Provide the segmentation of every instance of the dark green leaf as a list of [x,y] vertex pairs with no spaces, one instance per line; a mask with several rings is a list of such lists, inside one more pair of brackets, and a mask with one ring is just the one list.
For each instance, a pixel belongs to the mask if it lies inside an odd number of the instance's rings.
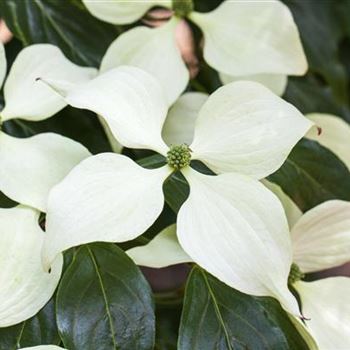
[[163,188],[165,199],[167,203],[174,212],[177,213],[188,196],[189,194],[189,185],[184,177],[181,172],[176,172],[171,175],[164,183]]
[[150,156],[137,160],[137,163],[141,166],[149,169],[153,169],[158,168],[165,165],[166,164],[166,160],[165,157],[159,154],[155,154],[151,156]]
[[69,1],[45,0],[0,0],[0,7],[1,15],[5,20],[10,29],[18,39],[20,39],[25,46],[36,43],[51,43],[61,48],[68,58],[79,64],[98,67],[102,57],[110,43],[115,39],[121,30],[112,25],[99,21],[87,12],[82,6],[78,6],[74,3]]
[[196,266],[190,275],[187,285],[181,322],[178,346],[179,350],[244,350],[248,349],[261,350],[306,350],[308,347],[276,300],[269,298],[257,298],[243,294],[229,287]]
[[93,153],[97,153],[110,151],[110,146],[102,127],[95,114],[85,110],[78,109],[68,106],[53,117],[42,121],[33,122],[17,119],[6,121],[3,125],[3,130],[12,136],[21,137],[28,137],[39,133],[48,132],[54,132],[78,141],[84,145]]
[[45,344],[60,344],[60,339],[58,333],[55,317],[54,303],[54,299],[51,299],[49,303],[35,316],[28,320],[17,325],[0,329],[0,350],[13,350],[25,347],[28,347]]
[[72,350],[109,350],[122,349],[149,350],[153,348],[155,328],[154,312],[150,288],[144,277],[134,263],[127,257],[125,253],[114,244],[98,243],[81,247],[76,254],[71,264],[65,273],[58,290],[57,297],[57,320],[60,334],[66,348]]
[[157,327],[156,332],[156,341],[155,350],[177,350],[178,332],[182,308],[182,304],[166,305],[157,306],[156,313],[156,323]]
[[[187,198],[189,194],[189,188],[188,184],[183,175],[179,172],[175,172],[164,182],[163,189],[164,193],[166,202],[175,213],[177,213],[183,203]],[[166,163],[164,157],[158,154],[143,158],[137,161],[139,165],[150,169],[157,168],[164,165]]]
[[343,36],[338,15],[337,14],[337,8],[342,1],[335,2],[332,0],[315,1],[295,0],[284,0],[292,12],[301,34],[301,37],[308,60],[310,70],[315,73],[320,74],[325,81],[331,86],[334,99],[341,103],[345,103],[349,102],[348,89],[348,79],[345,68],[340,60],[339,49],[340,42]]
[[1,191],[0,193],[0,208],[8,208],[13,207],[17,205],[17,202],[14,201],[9,198],[4,194]]
[[323,113],[328,113],[340,116],[349,122],[350,122],[350,110],[348,105],[338,102],[334,100],[330,86],[318,82],[315,76],[309,73],[306,77],[302,78],[289,77],[287,89],[284,98],[295,106],[305,114],[314,112]]
[[304,139],[295,147],[282,167],[275,173],[269,176],[269,180],[276,183],[297,203],[301,210],[306,211],[319,204],[327,200],[336,199],[350,200],[350,173],[346,166],[330,151],[314,141]]

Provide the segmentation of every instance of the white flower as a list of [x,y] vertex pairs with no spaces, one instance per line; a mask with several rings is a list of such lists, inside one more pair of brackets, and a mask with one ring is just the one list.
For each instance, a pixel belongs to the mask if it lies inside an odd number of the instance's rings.
[[[175,41],[175,28],[183,17],[200,27],[204,37],[204,57],[207,63],[219,72],[224,83],[242,79],[255,80],[264,84],[279,94],[283,94],[287,81],[287,75],[303,75],[307,69],[307,63],[296,26],[290,11],[281,1],[245,1],[237,0],[225,1],[214,10],[207,13],[200,13],[192,10],[191,1],[173,1],[174,15],[169,22],[159,28],[153,29],[143,26],[136,27],[120,35],[110,46],[101,64],[101,70],[105,71],[120,65],[135,65],[153,74],[163,84],[169,104],[174,102],[187,85],[189,77],[187,70]],[[96,0],[83,0],[84,4],[93,15],[104,21],[116,24],[124,24],[133,22],[141,17],[151,8],[157,5],[172,8],[172,1],[158,1],[128,2]],[[179,6],[184,7],[179,12]]]
[[[73,106],[91,110],[105,118],[115,136],[125,147],[151,149],[167,157],[168,164],[158,169],[144,169],[125,156],[109,153],[100,154],[87,159],[74,168],[64,180],[51,191],[48,202],[47,231],[43,252],[44,265],[47,269],[57,254],[64,250],[77,245],[97,241],[120,242],[134,239],[152,225],[163,209],[163,182],[178,167],[190,185],[190,195],[180,210],[177,220],[177,233],[181,245],[189,256],[197,263],[229,285],[249,294],[276,296],[291,313],[298,314],[297,303],[287,287],[287,282],[292,256],[287,224],[283,209],[276,197],[258,181],[280,167],[295,144],[305,133],[312,124],[293,107],[259,84],[251,82],[239,82],[226,85],[210,96],[199,112],[192,144],[168,147],[161,138],[161,131],[167,110],[167,102],[156,79],[147,73],[135,67],[121,67],[105,73],[86,83],[75,85],[50,80],[46,82],[65,97],[66,102]],[[190,159],[199,159],[220,176],[209,176],[201,174],[189,166]]]
[[[68,138],[52,133],[45,133],[26,138],[19,138],[13,137],[0,130],[0,190],[12,199],[22,204],[28,205],[45,212],[48,193],[52,186],[61,180],[71,169],[75,165],[91,154],[84,146]],[[96,75],[96,69],[80,67],[68,61],[57,47],[47,44],[40,44],[27,47],[20,52],[12,66],[4,87],[5,106],[0,113],[0,125],[10,119],[19,118],[32,121],[36,121],[48,118],[66,106],[65,101],[46,86],[35,81],[39,77],[43,75],[55,78],[60,78],[76,82],[89,80]],[[6,67],[6,62],[3,50],[0,50],[0,75],[3,80]]]

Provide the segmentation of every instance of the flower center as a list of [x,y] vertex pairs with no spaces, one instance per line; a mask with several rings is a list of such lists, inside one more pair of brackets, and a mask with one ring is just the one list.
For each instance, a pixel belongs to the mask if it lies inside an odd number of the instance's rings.
[[172,0],[172,7],[174,11],[176,16],[181,18],[186,17],[189,13],[193,11],[194,7],[193,4],[193,0]]
[[291,285],[300,280],[304,278],[305,276],[305,275],[300,269],[298,265],[294,263],[292,263],[292,264],[289,275],[288,280],[288,284],[292,284]]
[[180,169],[185,167],[189,165],[191,160],[191,151],[188,145],[186,144],[181,144],[183,145],[179,145],[171,146],[169,151],[167,153],[167,161],[168,165],[175,169]]

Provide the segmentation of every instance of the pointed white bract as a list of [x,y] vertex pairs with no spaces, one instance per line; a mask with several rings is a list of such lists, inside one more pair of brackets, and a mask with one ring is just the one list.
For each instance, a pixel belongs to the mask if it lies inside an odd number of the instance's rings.
[[192,262],[192,260],[184,251],[178,241],[176,234],[176,225],[174,224],[169,226],[163,230],[148,243],[148,244],[130,249],[126,252],[133,261],[138,265],[154,268],[161,268],[181,263]]
[[165,121],[162,132],[162,137],[168,146],[185,143],[189,145],[192,144],[195,125],[198,114],[201,108],[208,98],[207,94],[199,92],[189,92],[183,94],[170,109]]
[[296,282],[295,287],[301,297],[302,309],[304,314],[311,319],[306,323],[312,334],[315,338],[320,350],[328,350],[333,349],[342,350],[346,350],[350,348],[350,278],[346,277],[331,277],[326,279],[310,282]]
[[128,24],[134,22],[139,19],[150,9],[155,6],[171,7],[171,0],[145,0],[139,1],[121,0],[117,1],[95,0],[82,0],[87,9],[91,12],[91,14],[103,21],[108,22],[114,24]]
[[261,296],[266,295],[274,296],[279,299],[285,308],[294,314],[298,314],[298,304],[287,288],[287,280],[292,260],[292,253],[287,224],[282,207],[273,194],[258,182],[246,176],[232,173],[215,176],[207,176],[199,173],[192,169],[188,169],[183,172],[190,186],[190,195],[179,211],[177,223],[177,230],[180,244],[191,258],[201,266],[227,284],[245,293]]
[[187,85],[189,78],[189,74],[186,66],[183,61],[175,40],[175,28],[179,21],[178,19],[174,18],[159,28],[152,29],[144,26],[134,28],[122,34],[111,44],[102,61],[100,71],[104,72],[110,69],[125,65],[138,67],[148,72],[158,79],[161,84],[169,105],[175,102]]
[[304,214],[292,229],[293,254],[294,254],[293,260],[300,268],[305,273],[323,270],[340,265],[350,260],[350,202],[338,200],[330,200],[315,207]]
[[39,346],[29,347],[18,349],[21,350],[61,350],[65,350],[65,349],[55,345],[41,345]]
[[220,79],[224,84],[227,84],[236,81],[245,80],[257,82],[263,85],[268,88],[274,93],[279,96],[283,95],[287,86],[288,79],[286,75],[270,74],[259,74],[243,76],[233,76],[222,73],[219,73]]
[[[256,180],[271,173],[281,165],[292,148],[312,124],[295,109],[258,83],[248,82],[238,82],[229,84],[215,92],[204,104],[195,125],[194,140],[188,150],[194,159],[201,159],[214,170],[222,173],[233,172],[217,176],[208,176],[197,173],[186,164],[180,169],[190,183],[190,196],[181,209],[178,218],[178,235],[181,246],[192,259],[227,284],[246,293],[276,297],[288,311],[295,315],[299,315],[297,302],[287,288],[287,282],[292,256],[288,227],[282,205],[274,195]],[[46,269],[58,253],[76,245],[97,241],[121,242],[132,239],[141,234],[156,220],[163,207],[162,183],[175,170],[170,165],[152,170],[143,169],[128,158],[112,154],[102,154],[83,161],[58,185],[51,191],[48,208],[46,239],[42,255]],[[43,80],[65,97],[66,102],[76,107],[89,109],[103,116],[113,132],[126,146],[153,149],[166,156],[168,149],[160,135],[166,112],[166,100],[162,99],[160,83],[147,73],[135,67],[120,67],[106,72],[92,81],[74,86],[61,82]],[[170,251],[176,252],[174,260],[171,254],[151,263],[159,266],[176,262],[181,251],[173,239]],[[157,239],[142,249],[157,250],[158,243]],[[193,120],[193,111],[188,113]],[[197,107],[204,102],[202,98]]]
[[300,40],[299,34],[290,11],[281,1],[250,1],[233,0],[224,2],[212,12],[204,13],[192,12],[188,17],[200,27],[204,35],[204,56],[207,62],[214,68],[223,73],[234,76],[261,74],[303,75],[307,68],[307,63]]
[[193,151],[192,158],[201,160],[212,170],[217,173],[230,172],[237,172],[258,179],[264,178],[278,169],[286,159],[291,150],[312,125],[295,107],[275,95],[271,91],[260,84],[252,82],[243,81],[229,84],[216,90],[208,99],[201,109],[195,126],[194,139],[190,147]]
[[54,133],[45,133],[26,138],[15,138],[0,131],[0,162],[2,166],[0,168],[0,190],[5,193],[8,197],[22,204],[26,204],[43,212],[46,212],[48,194],[52,187],[62,180],[74,166],[90,155],[90,152],[81,144],[70,139]]
[[20,206],[10,209],[0,209],[0,222],[2,229],[0,237],[0,263],[1,267],[0,274],[0,327],[7,327],[21,322],[33,316],[46,304],[53,294],[58,283],[61,273],[63,261],[62,256],[59,254],[51,266],[51,272],[47,273],[43,271],[41,261],[41,249],[44,238],[44,233],[40,228],[38,223],[39,217],[39,212],[28,207]]
[[74,85],[58,80],[52,80],[44,78],[43,81],[63,96],[66,102],[74,107],[79,108],[88,109],[102,116],[108,124],[113,134],[122,145],[131,148],[144,148],[154,150],[164,155],[167,151],[167,147],[161,137],[161,130],[166,116],[168,104],[164,95],[162,89],[157,80],[148,73],[138,68],[129,66],[121,66],[121,67],[110,70],[100,75],[96,78],[84,84],[78,84]]
[[338,156],[350,170],[350,125],[339,117],[333,115],[325,114],[319,114],[316,113],[312,114],[308,114],[307,117],[315,123],[321,130],[320,134],[317,129],[311,129],[307,135],[307,137],[318,142],[322,145],[330,150]]
[[2,121],[14,118],[18,118],[35,121],[45,119],[50,117],[66,106],[64,100],[45,85],[39,83],[36,79],[44,76],[50,79],[62,79],[67,81],[76,83],[88,81],[94,77],[97,73],[96,69],[77,66],[68,60],[63,54],[60,49],[55,46],[48,44],[37,44],[26,47],[19,53],[14,62],[5,83],[4,89],[5,107],[0,113]]
[[131,240],[142,234],[156,219],[162,211],[164,203],[164,197],[162,189],[163,182],[170,174],[171,170],[166,166],[162,168],[152,170],[144,169],[127,157],[111,153],[103,153],[87,159],[74,168],[70,173],[60,184],[53,188],[49,196],[47,221],[46,226],[47,231],[43,254],[44,267],[48,269],[51,263],[60,252],[75,246],[96,241],[113,242],[121,242]]

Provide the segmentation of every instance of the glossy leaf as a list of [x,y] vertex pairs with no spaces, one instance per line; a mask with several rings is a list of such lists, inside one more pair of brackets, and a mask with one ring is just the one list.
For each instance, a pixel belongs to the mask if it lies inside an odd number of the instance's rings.
[[332,90],[333,98],[339,102],[345,102],[348,100],[347,89],[348,79],[345,68],[340,60],[339,49],[339,44],[342,37],[339,18],[336,14],[337,8],[341,2],[323,1],[315,3],[315,1],[293,0],[285,0],[284,2],[288,5],[300,30],[304,48],[308,59],[309,67],[311,71],[321,75],[325,81],[329,84]]
[[[163,189],[166,202],[175,213],[177,213],[181,206],[188,196],[189,192],[189,186],[183,175],[179,172],[175,172],[164,182]],[[165,164],[165,160],[163,156],[158,154],[147,157],[138,160],[138,164],[146,168],[153,169],[157,168]]]
[[102,127],[99,122],[95,114],[85,110],[79,110],[68,106],[53,117],[43,121],[35,122],[28,121],[17,119],[6,121],[2,127],[5,132],[13,136],[20,137],[29,137],[38,133],[49,132],[54,132],[73,139],[81,143],[89,149],[93,153],[105,152],[110,151],[110,146]]
[[59,331],[65,347],[71,350],[100,350],[129,349],[148,350],[153,348],[155,325],[153,306],[150,289],[142,274],[129,258],[114,244],[97,243],[92,245],[81,247],[66,272],[61,282],[57,296],[57,320]]
[[230,288],[210,275],[200,268],[194,267],[187,283],[178,344],[178,350],[210,350],[214,349],[227,350],[241,350],[246,349],[263,350],[267,349],[286,350],[307,350],[308,346],[298,333],[289,318],[276,301],[268,298],[258,298],[249,296]]
[[47,305],[36,315],[30,319],[17,325],[5,328],[0,328],[0,350],[14,350],[16,349],[44,344],[60,344],[60,339],[58,333],[55,316],[55,311],[54,306],[55,300],[51,299]]
[[350,200],[350,173],[346,166],[330,151],[314,141],[304,139],[295,147],[282,167],[276,172],[269,177],[269,180],[278,184],[289,197],[296,203],[302,211],[306,211],[323,202],[330,199],[337,199]]
[[18,39],[20,39],[25,46],[35,43],[51,43],[61,48],[68,58],[79,64],[94,66],[98,66],[103,55],[109,45],[115,38],[120,31],[117,27],[104,23],[102,23],[92,16],[82,7],[78,6],[72,2],[67,1],[45,0],[25,0],[21,1],[13,0],[4,0],[0,2],[0,10],[2,15],[10,29]]

